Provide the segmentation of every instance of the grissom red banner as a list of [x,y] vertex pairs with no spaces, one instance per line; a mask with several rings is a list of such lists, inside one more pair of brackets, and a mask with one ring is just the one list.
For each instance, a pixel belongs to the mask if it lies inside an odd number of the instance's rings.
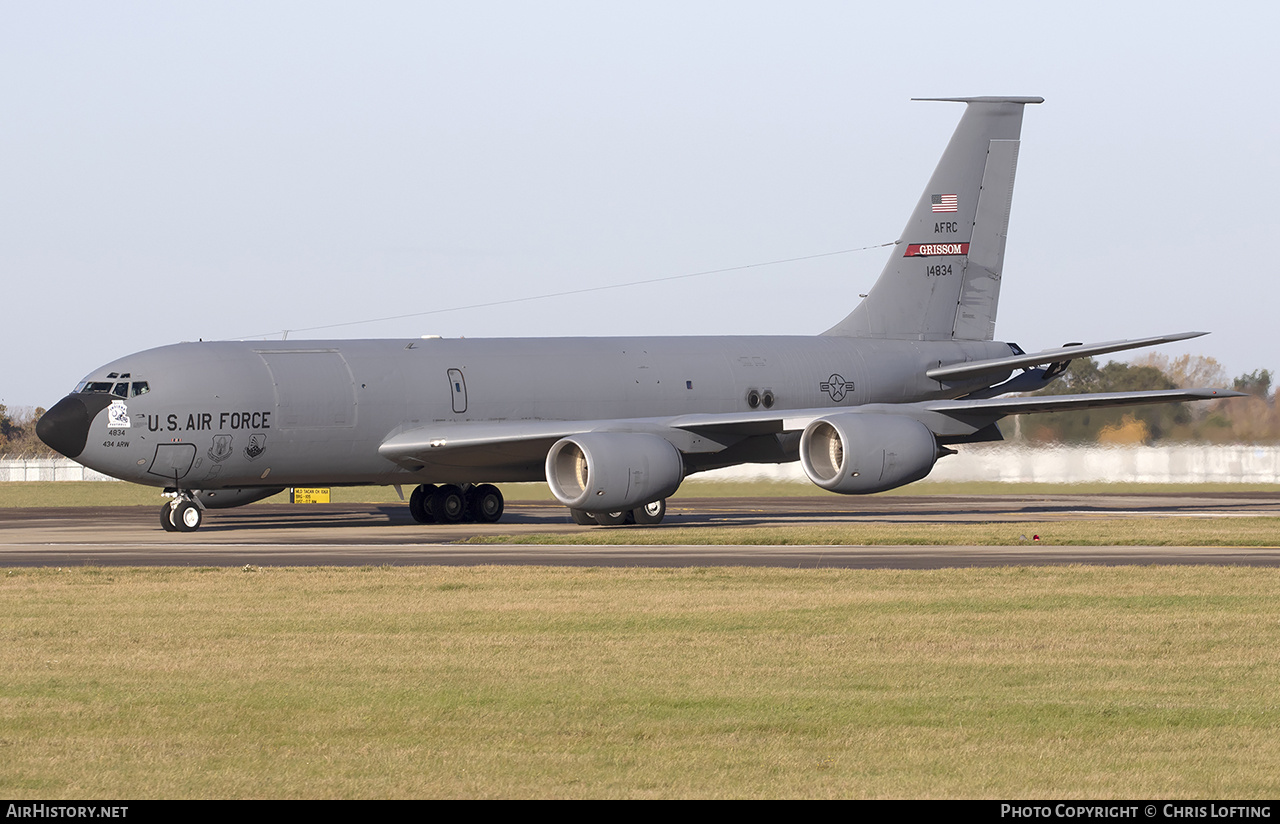
[[960,243],[920,244],[908,244],[904,256],[933,256],[964,255],[968,254],[970,243]]

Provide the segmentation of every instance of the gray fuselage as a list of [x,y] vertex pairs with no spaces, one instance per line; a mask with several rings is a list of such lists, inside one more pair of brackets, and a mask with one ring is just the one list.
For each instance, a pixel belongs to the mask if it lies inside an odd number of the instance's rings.
[[[544,480],[545,446],[463,466],[429,463],[409,469],[379,455],[379,445],[401,432],[495,421],[630,421],[700,413],[733,413],[755,409],[839,409],[870,403],[900,403],[958,397],[994,380],[944,385],[925,376],[925,370],[939,364],[1008,356],[1009,344],[990,341],[912,341],[859,339],[835,336],[793,337],[718,337],[365,340],[183,343],[140,352],[102,366],[87,377],[85,386],[146,382],[146,393],[111,399],[114,407],[90,413],[88,436],[77,461],[107,474],[137,483],[186,489],[420,483],[467,483]],[[759,442],[703,461],[689,455],[688,472],[745,460],[794,460],[794,444],[761,434]]]

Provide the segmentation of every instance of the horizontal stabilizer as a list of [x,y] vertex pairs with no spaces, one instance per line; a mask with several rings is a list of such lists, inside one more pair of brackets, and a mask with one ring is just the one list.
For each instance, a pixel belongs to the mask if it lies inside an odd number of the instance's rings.
[[1044,98],[1037,96],[978,96],[974,97],[948,97],[926,98],[910,98],[914,101],[925,102],[952,102],[975,103],[1004,103],[1027,104],[1039,104],[1044,102]]
[[1205,335],[1207,332],[1185,332],[1181,333],[1136,339],[1066,346],[1037,352],[993,359],[950,364],[932,368],[925,373],[929,378],[944,382],[956,381],[990,374],[1005,373],[1016,368],[1023,368],[1072,360],[1078,358],[1121,351],[1188,339]]

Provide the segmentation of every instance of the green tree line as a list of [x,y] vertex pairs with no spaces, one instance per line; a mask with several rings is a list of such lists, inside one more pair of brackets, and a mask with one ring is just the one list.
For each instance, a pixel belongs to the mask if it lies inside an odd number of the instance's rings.
[[1248,397],[1187,404],[1164,404],[1112,409],[1099,409],[1025,416],[1012,423],[1006,421],[1000,425],[1007,438],[1012,436],[1033,443],[1151,443],[1159,441],[1184,441],[1218,443],[1280,443],[1280,420],[1272,387],[1272,372],[1263,368],[1231,379],[1215,358],[1186,355],[1173,359],[1153,353],[1129,363],[1110,361],[1103,365],[1089,357],[1074,360],[1060,379],[1038,394],[1066,394],[1208,387],[1226,387],[1247,393]]

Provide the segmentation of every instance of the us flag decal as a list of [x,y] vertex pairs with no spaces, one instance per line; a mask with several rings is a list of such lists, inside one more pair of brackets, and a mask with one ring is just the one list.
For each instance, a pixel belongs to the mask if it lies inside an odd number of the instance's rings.
[[958,212],[958,195],[954,194],[942,194],[940,195],[931,195],[932,212],[937,213]]

